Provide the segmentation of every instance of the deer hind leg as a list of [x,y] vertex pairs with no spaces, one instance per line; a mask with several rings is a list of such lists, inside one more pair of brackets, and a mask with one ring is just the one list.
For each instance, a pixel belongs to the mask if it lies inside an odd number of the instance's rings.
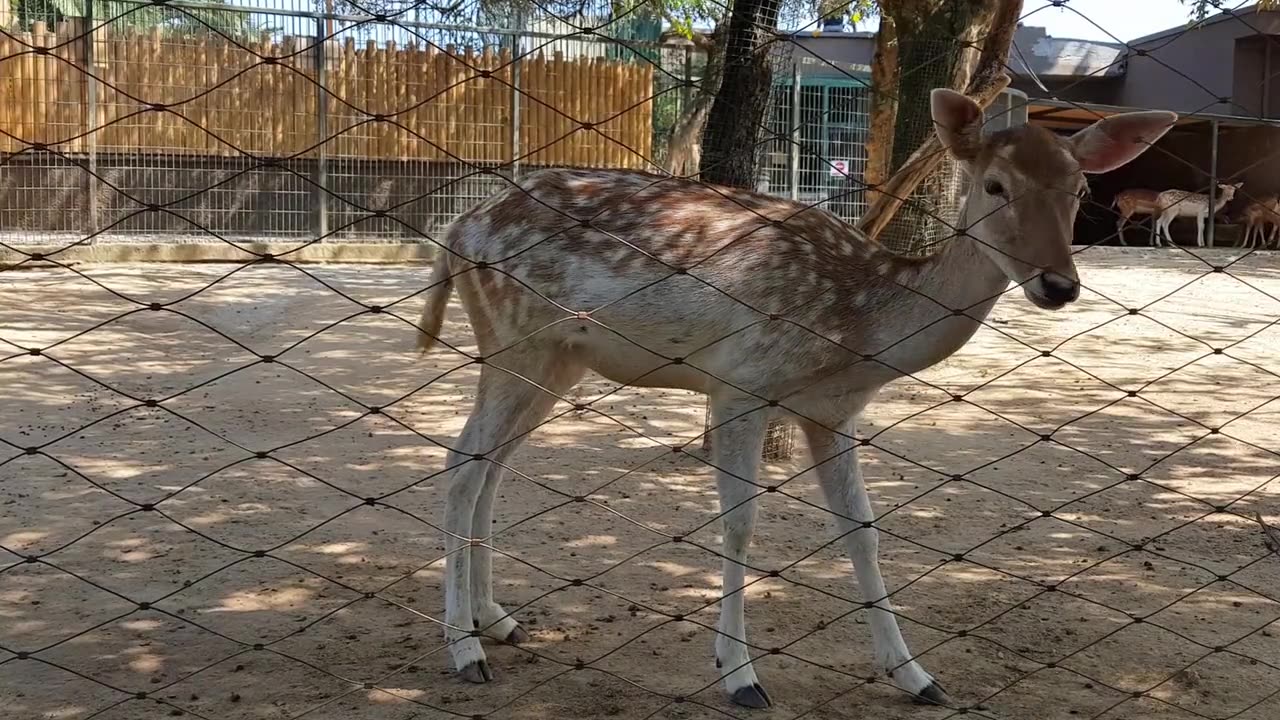
[[1116,233],[1118,241],[1121,246],[1125,246],[1126,244],[1123,232],[1125,226],[1128,219],[1128,215],[1121,214],[1118,220]]
[[878,557],[878,531],[872,523],[875,516],[863,479],[852,435],[854,425],[850,423],[844,435],[805,421],[803,427],[829,509],[834,514],[853,566],[863,600],[872,604],[867,619],[871,631],[876,666],[891,678],[895,685],[922,702],[944,704],[950,702],[946,692],[914,659],[900,631],[879,566]]
[[762,708],[770,705],[770,698],[759,682],[753,667],[746,642],[744,587],[745,565],[756,518],[756,497],[760,490],[756,483],[767,422],[767,413],[757,399],[712,396],[712,448],[717,477],[723,536],[723,575],[721,609],[715,646],[716,665],[721,671],[725,689],[733,703],[748,707]]
[[1169,247],[1176,247],[1172,239],[1169,228],[1174,217],[1172,213],[1166,212],[1160,216],[1158,223],[1160,232],[1162,233],[1162,238],[1163,242],[1167,242]]
[[[446,637],[456,669],[465,680],[482,683],[493,678],[478,636],[506,631],[505,640],[515,631],[515,623],[491,599],[491,549],[485,546],[491,533],[492,504],[502,473],[492,460],[503,461],[515,451],[507,441],[520,437],[543,418],[556,399],[546,391],[559,392],[567,380],[576,381],[582,370],[555,364],[563,361],[552,348],[531,344],[508,351],[482,370],[474,408],[454,448],[450,451],[447,463],[453,470],[446,502],[445,518],[446,540]],[[558,368],[554,373],[541,368]]]
[[538,393],[521,415],[505,445],[489,455],[492,459],[487,468],[483,486],[476,503],[472,527],[473,537],[486,539],[483,544],[471,547],[471,602],[475,626],[485,636],[513,644],[520,644],[528,639],[528,635],[515,618],[493,600],[492,561],[493,506],[500,485],[508,474],[507,463],[535,428],[544,421],[557,400],[557,396],[563,396],[582,378],[583,370],[579,365],[561,362],[552,368],[545,369],[537,376],[520,373],[550,391]]

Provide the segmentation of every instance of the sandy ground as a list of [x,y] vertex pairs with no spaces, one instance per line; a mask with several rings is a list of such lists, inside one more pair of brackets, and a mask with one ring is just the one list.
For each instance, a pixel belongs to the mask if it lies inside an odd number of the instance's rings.
[[[476,372],[445,350],[421,360],[409,351],[419,299],[393,304],[428,283],[424,267],[88,266],[0,273],[0,337],[13,348],[56,346],[43,358],[15,352],[0,363],[0,546],[0,714],[7,718],[146,720],[163,717],[400,720],[435,718],[947,718],[955,710],[916,707],[884,682],[870,683],[869,637],[849,568],[809,474],[764,499],[752,562],[761,569],[787,568],[777,579],[751,573],[747,617],[755,644],[784,650],[756,662],[776,708],[747,712],[722,700],[711,660],[720,560],[697,545],[717,546],[715,485],[704,462],[666,449],[701,433],[703,401],[687,393],[622,389],[597,405],[606,415],[568,414],[539,431],[512,463],[528,477],[505,485],[498,509],[497,597],[524,620],[534,638],[526,648],[490,647],[497,683],[468,687],[451,678],[436,619],[442,611],[441,444],[452,442],[466,417]],[[972,717],[1017,719],[1280,718],[1280,603],[1280,556],[1269,554],[1252,513],[1280,522],[1280,355],[1280,264],[1275,255],[1249,257],[1222,275],[1180,251],[1093,249],[1080,256],[1089,292],[1072,310],[1050,315],[1009,296],[974,340],[948,363],[890,387],[868,413],[865,431],[879,434],[863,459],[883,526],[882,561],[908,642]],[[445,336],[469,346],[466,316],[455,306]],[[780,481],[805,467],[800,454],[766,471]],[[593,377],[578,392],[588,399],[612,388]],[[979,386],[966,401],[912,414]],[[369,314],[357,303],[389,305],[392,313]]]

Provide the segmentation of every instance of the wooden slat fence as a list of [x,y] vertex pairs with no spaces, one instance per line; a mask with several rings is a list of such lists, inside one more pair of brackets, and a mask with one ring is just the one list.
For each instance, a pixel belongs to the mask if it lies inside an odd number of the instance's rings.
[[[652,152],[651,101],[654,68],[646,63],[626,63],[599,58],[529,57],[520,60],[520,93],[514,92],[510,51],[402,46],[329,42],[326,47],[324,88],[317,83],[317,50],[308,39],[265,37],[244,42],[262,59],[218,35],[174,36],[158,29],[99,31],[90,41],[75,23],[63,23],[52,31],[41,22],[14,38],[0,35],[0,152],[15,152],[31,142],[52,145],[67,153],[112,152],[202,155],[317,156],[321,147],[328,157],[392,160],[451,160],[494,164],[513,160],[512,103],[519,102],[521,125],[515,155],[526,164],[592,167],[645,167]],[[89,77],[83,70],[91,41],[97,101],[90,109]],[[325,93],[327,137],[321,137],[320,94]],[[151,105],[164,105],[173,112],[154,112]]]

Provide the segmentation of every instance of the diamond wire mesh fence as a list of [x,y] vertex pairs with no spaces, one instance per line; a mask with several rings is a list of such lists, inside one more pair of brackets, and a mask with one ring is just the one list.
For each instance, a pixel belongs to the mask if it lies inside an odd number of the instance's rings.
[[[1169,94],[1138,107],[1173,107],[1183,123],[1127,168],[1095,177],[1073,249],[1084,289],[1076,306],[1048,316],[1016,297],[964,307],[979,327],[963,351],[924,371],[895,366],[893,353],[938,321],[930,315],[881,338],[884,350],[801,322],[820,299],[791,286],[792,328],[899,376],[857,423],[830,429],[807,417],[820,456],[746,471],[741,458],[693,451],[704,431],[699,393],[592,375],[509,439],[531,438],[522,453],[458,446],[477,381],[567,322],[583,322],[662,359],[656,367],[726,368],[696,351],[755,332],[759,320],[644,347],[635,326],[610,327],[607,313],[648,297],[632,276],[585,302],[517,261],[451,254],[459,286],[515,293],[494,312],[561,313],[493,351],[470,339],[493,320],[451,306],[430,356],[407,357],[422,302],[435,288],[427,267],[304,264],[303,248],[361,235],[447,248],[443,226],[471,201],[505,192],[528,210],[508,223],[560,218],[585,226],[607,257],[646,248],[646,230],[607,210],[644,214],[645,188],[679,187],[701,210],[736,213],[716,247],[751,241],[740,227],[801,228],[816,204],[847,220],[832,196],[798,197],[800,182],[774,200],[665,179],[655,156],[659,107],[685,90],[684,50],[648,53],[631,35],[603,40],[621,19],[551,18],[549,34],[488,32],[467,38],[406,8],[250,13],[251,32],[205,5],[97,4],[88,23],[18,12],[2,35],[3,124],[7,267],[1,272],[5,458],[0,461],[0,692],[14,717],[607,717],[1272,718],[1280,708],[1279,565],[1258,523],[1275,522],[1278,277],[1269,251],[1218,247],[1231,226],[1206,215],[1207,248],[1174,224],[1182,245],[1161,253],[1099,247],[1115,235],[1106,197],[1130,186],[1203,193],[1209,210],[1236,181],[1241,202],[1267,201],[1270,16],[1243,9],[1121,49],[1105,67],[1052,87],[1056,102],[1029,105],[1028,122],[1070,132],[1117,109],[1077,98],[1115,63]],[[501,614],[472,618],[479,633],[520,620],[523,642],[486,644],[496,681],[472,686],[451,677],[456,653],[472,638],[444,612],[445,556],[474,562],[489,547]],[[857,101],[796,84],[824,102],[822,112],[785,125],[782,100],[762,136],[766,164],[784,141],[791,171],[860,157],[830,130],[858,137]],[[232,264],[95,265],[76,258],[79,247],[112,234],[216,243],[240,254]],[[448,543],[449,450],[509,475],[493,508],[497,529],[470,528]],[[583,218],[519,177],[553,166],[655,170],[638,190],[634,178],[569,173],[614,201]],[[872,507],[827,509],[813,477],[848,472],[854,450],[864,462]],[[1246,79],[1207,77],[1202,32],[1234,30],[1231,52],[1265,62]],[[718,300],[761,312],[744,289],[665,262],[637,277],[698,283]],[[773,699],[774,711],[745,710],[724,700],[719,677],[741,678],[748,656]],[[913,707],[900,684],[909,659],[928,669],[952,691],[941,707]],[[728,555],[717,535],[757,495],[761,508],[750,556]],[[584,262],[549,233],[531,233],[525,257],[554,258],[557,269]],[[742,391],[744,419],[779,406],[803,417],[811,407]],[[873,520],[888,588],[878,595],[864,557]],[[616,68],[647,91],[615,96],[590,71]],[[912,650],[873,660],[892,616]],[[750,636],[716,616],[749,595]],[[747,566],[742,587],[722,588],[720,564]],[[416,41],[417,76],[387,57]],[[687,308],[666,308],[671,331],[692,333]],[[791,30],[776,37],[799,55],[814,55]],[[885,333],[909,306],[879,308]],[[863,317],[856,307],[823,307],[829,318]],[[855,586],[841,543],[863,561]],[[942,259],[976,237],[940,242]],[[740,503],[712,494],[716,474]],[[1073,11],[1070,1],[1024,14]],[[152,10],[145,33],[127,23]],[[858,81],[841,63],[817,64]],[[822,439],[844,450],[822,457]]]

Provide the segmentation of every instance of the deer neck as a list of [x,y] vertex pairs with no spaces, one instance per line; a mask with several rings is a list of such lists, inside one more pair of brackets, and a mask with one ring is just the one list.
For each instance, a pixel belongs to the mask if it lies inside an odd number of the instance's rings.
[[972,219],[967,199],[962,208],[957,226],[961,232],[943,244],[943,248],[923,261],[918,286],[912,289],[925,296],[919,300],[929,303],[925,298],[931,298],[949,309],[963,309],[969,317],[980,321],[985,317],[1009,282],[1002,270],[992,261],[983,247],[984,235],[984,222]]
[[1008,278],[989,257],[981,245],[982,223],[969,224],[967,202],[958,227],[968,228],[968,235],[959,235],[946,241],[939,252],[923,258],[908,258],[885,253],[878,263],[882,273],[893,275],[894,283],[884,310],[887,320],[872,333],[869,345],[884,353],[882,359],[893,374],[916,372],[948,357],[968,341],[986,317],[1008,284]]

